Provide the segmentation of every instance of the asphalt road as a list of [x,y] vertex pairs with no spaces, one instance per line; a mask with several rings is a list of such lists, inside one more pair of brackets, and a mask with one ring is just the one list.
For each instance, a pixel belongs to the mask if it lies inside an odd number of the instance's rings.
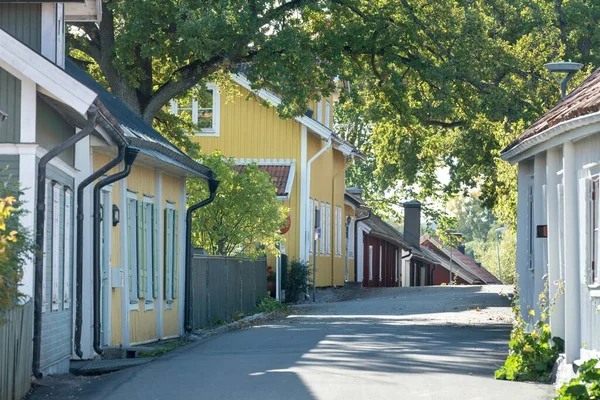
[[552,386],[493,380],[493,373],[506,356],[510,317],[507,300],[496,293],[503,288],[458,287],[450,288],[439,287],[420,290],[411,288],[380,290],[372,297],[308,307],[282,320],[228,333],[178,349],[149,364],[100,377],[84,384],[73,397],[87,399],[420,399],[525,399],[552,399]]

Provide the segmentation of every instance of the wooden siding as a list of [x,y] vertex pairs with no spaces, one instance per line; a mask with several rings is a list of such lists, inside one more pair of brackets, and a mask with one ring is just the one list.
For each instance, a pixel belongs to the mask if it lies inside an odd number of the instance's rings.
[[[301,178],[300,163],[301,129],[299,123],[291,119],[285,120],[280,118],[275,109],[266,107],[252,97],[247,99],[249,92],[239,86],[240,95],[226,102],[226,96],[221,96],[220,127],[220,133],[218,137],[197,136],[192,139],[200,144],[203,153],[209,153],[219,149],[226,157],[276,160],[281,159],[296,160],[296,170],[292,190],[289,195],[289,200],[284,201],[284,205],[290,208],[292,224],[290,230],[284,235],[286,250],[290,259],[297,259],[299,255],[299,247],[300,233],[299,229],[300,213],[300,186]],[[269,257],[268,261],[269,265],[274,265],[274,257]]]
[[[8,114],[8,118],[0,124],[0,142],[15,143],[20,142],[20,137],[21,81],[0,67],[0,110]],[[2,6],[0,4],[0,11]]]
[[0,28],[7,32],[37,52],[41,53],[41,4],[0,4]]
[[[164,211],[168,202],[174,204],[176,208],[180,213],[186,211],[181,206],[181,195],[182,185],[186,184],[183,179],[163,174],[162,179],[162,203],[159,213],[160,218],[164,218]],[[164,296],[158,302],[163,310],[163,337],[177,336],[179,333],[179,297],[174,299],[170,309],[167,309],[167,305]],[[164,272],[164,257],[162,257],[160,264]],[[179,271],[185,266],[178,264]],[[164,244],[164,237],[161,239]],[[164,223],[163,225],[163,233],[164,231]],[[180,237],[180,244],[182,243]],[[163,283],[160,284],[164,287]]]
[[7,180],[11,183],[17,184],[19,181],[19,155],[8,155],[0,154],[0,179]]
[[[36,137],[37,142],[44,148],[50,150],[67,139],[75,133],[75,129],[44,101],[38,95],[37,100]],[[75,147],[73,146],[60,153],[58,157],[69,165],[74,166]]]
[[0,400],[17,400],[25,397],[31,386],[31,367],[33,355],[33,349],[31,343],[33,336],[33,301],[28,301],[24,306],[11,309],[3,315],[5,322],[0,325],[0,359]]

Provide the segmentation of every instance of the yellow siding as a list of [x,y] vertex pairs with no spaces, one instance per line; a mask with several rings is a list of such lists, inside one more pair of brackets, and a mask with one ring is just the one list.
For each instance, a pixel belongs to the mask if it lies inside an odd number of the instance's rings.
[[[241,95],[226,104],[225,95],[221,97],[220,137],[197,136],[193,139],[200,144],[203,152],[207,154],[219,149],[226,157],[277,160],[281,159],[296,161],[296,172],[289,201],[284,201],[284,205],[290,208],[292,224],[290,230],[284,236],[286,251],[290,259],[297,259],[299,255],[299,227],[300,215],[299,211],[300,193],[300,155],[301,131],[300,124],[293,120],[284,120],[279,117],[275,109],[266,107],[254,98],[247,99],[248,91],[240,87]],[[269,262],[275,265],[273,257]]]
[[[160,217],[164,219],[164,209],[166,208],[167,202],[174,203],[176,208],[180,213],[186,211],[181,209],[181,195],[182,185],[186,184],[183,179],[172,177],[167,175],[163,175],[162,180],[162,189],[163,203],[160,210]],[[166,302],[163,297],[159,302],[161,304],[163,311],[163,337],[177,336],[179,332],[178,303],[178,299],[174,299],[171,310],[166,310]],[[164,272],[164,261],[161,261],[161,266]],[[178,265],[179,270],[185,266],[177,264]],[[180,237],[180,243],[183,238]]]
[[[154,305],[154,310],[144,311],[144,299],[139,299],[139,310],[130,311],[130,343],[137,343],[157,339],[156,320],[156,310],[157,304]],[[156,178],[155,169],[134,164],[131,172],[127,179],[127,187],[129,191],[136,192],[138,200],[143,200],[143,195],[151,196],[155,196],[155,186]]]

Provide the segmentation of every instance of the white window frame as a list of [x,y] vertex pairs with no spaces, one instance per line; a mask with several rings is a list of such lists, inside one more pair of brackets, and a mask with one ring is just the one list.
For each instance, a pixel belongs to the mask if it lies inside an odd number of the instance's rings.
[[326,253],[327,255],[331,255],[331,237],[332,239],[331,230],[331,205],[330,203],[326,203],[326,232],[327,234],[325,242],[326,242]]
[[368,280],[371,281],[373,280],[373,245],[369,245],[368,247],[369,255],[368,253],[369,259],[369,275]]
[[308,250],[309,248],[309,254],[312,254],[313,250],[314,234],[314,200],[311,198],[309,198],[308,208],[309,212],[309,223],[308,227],[309,237]]
[[[137,252],[137,218],[135,213],[132,217],[130,210],[130,204],[133,203],[137,214],[137,193],[128,191],[126,196],[127,200],[126,209],[126,223],[134,223],[128,231],[128,242],[127,246],[128,252],[128,261],[129,275],[130,273],[132,278],[129,284],[129,309],[132,310],[139,311],[138,284],[138,269],[137,265],[138,261]],[[133,299],[131,293],[135,293]]]
[[379,282],[382,282],[382,251],[383,247],[381,244],[379,247],[380,250],[379,255]]
[[526,189],[527,189],[527,244],[528,264],[528,268],[531,272],[535,269],[534,256],[534,249],[535,227],[534,214],[533,181],[533,177],[531,177],[528,182]]
[[164,265],[167,270],[169,268],[171,277],[169,282],[167,273],[165,273],[165,289],[164,294],[166,305],[166,309],[168,310],[172,309],[174,298],[173,286],[175,270],[174,256],[175,252],[174,242],[175,234],[174,229],[175,223],[174,219],[175,215],[175,204],[167,200],[165,209],[167,217],[164,222],[164,236],[163,240],[165,241],[164,253],[165,261]]
[[321,203],[320,212],[320,228],[321,232],[320,239],[320,253],[323,257],[326,253],[325,247],[326,225],[326,203],[322,201]]
[[354,231],[355,227],[355,222],[354,218],[350,217],[350,222],[348,226],[347,248],[347,250],[349,259],[354,259],[355,249],[355,239],[354,241],[355,233]]
[[48,209],[49,211],[49,204],[51,192],[50,188],[52,187],[51,180],[47,178],[45,184],[45,189],[46,193],[45,200],[45,206],[46,214],[45,212],[44,231],[43,256],[42,289],[42,311],[44,314],[47,310],[48,303],[47,292],[47,283],[46,283],[48,271],[48,257],[51,256],[51,250],[49,249],[50,241],[49,242],[50,236],[48,232],[49,224],[50,223]]
[[336,236],[335,234],[336,240],[336,246],[335,253],[336,257],[341,257],[342,255],[342,238],[343,226],[342,209],[340,206],[336,206]]
[[66,187],[64,193],[64,246],[63,255],[64,259],[63,266],[63,309],[70,309],[71,293],[71,278],[73,250],[71,233],[72,219],[72,206],[71,204],[73,196],[73,192],[70,188]]
[[143,198],[143,221],[145,231],[144,238],[145,244],[146,280],[146,297],[144,300],[144,311],[150,311],[154,309],[153,286],[154,272],[153,268],[154,264],[154,254],[155,254],[153,245],[154,225],[153,207],[154,201],[153,197],[144,195]]
[[588,208],[589,212],[589,260],[587,273],[588,277],[587,281],[588,285],[594,288],[600,287],[599,265],[600,255],[600,175],[594,175],[589,180],[589,189],[590,193],[588,198],[589,204]]
[[328,128],[332,127],[331,126],[331,104],[329,100],[326,100],[325,103],[325,123],[324,125]]
[[323,101],[324,100],[320,99],[317,105],[317,120],[319,123],[323,123]]
[[52,221],[52,292],[51,311],[59,311],[60,296],[59,291],[59,273],[60,253],[59,249],[60,241],[60,193],[62,190],[62,186],[58,183],[54,181],[52,188],[52,194],[53,192],[52,201],[53,206]]
[[[218,86],[214,83],[206,83],[206,89],[212,91],[213,105],[212,128],[205,128],[195,131],[195,136],[220,137],[220,92]],[[199,112],[198,101],[194,98],[192,101],[192,122],[197,125]],[[170,104],[171,112],[172,114],[177,115],[179,111],[179,106],[176,100],[171,100]]]

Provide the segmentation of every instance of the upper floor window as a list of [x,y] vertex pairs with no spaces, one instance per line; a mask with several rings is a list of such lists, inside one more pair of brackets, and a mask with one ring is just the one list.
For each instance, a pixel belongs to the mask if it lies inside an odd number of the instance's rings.
[[184,100],[171,100],[171,112],[179,116],[192,123],[196,126],[196,135],[203,136],[219,136],[220,106],[220,95],[217,86],[213,83],[207,83],[205,89],[199,88],[195,88],[190,96]]
[[331,127],[331,105],[329,101],[327,99],[325,102],[325,126],[329,128]]
[[319,123],[323,123],[323,107],[322,100],[318,100],[320,101],[317,104],[317,120]]

